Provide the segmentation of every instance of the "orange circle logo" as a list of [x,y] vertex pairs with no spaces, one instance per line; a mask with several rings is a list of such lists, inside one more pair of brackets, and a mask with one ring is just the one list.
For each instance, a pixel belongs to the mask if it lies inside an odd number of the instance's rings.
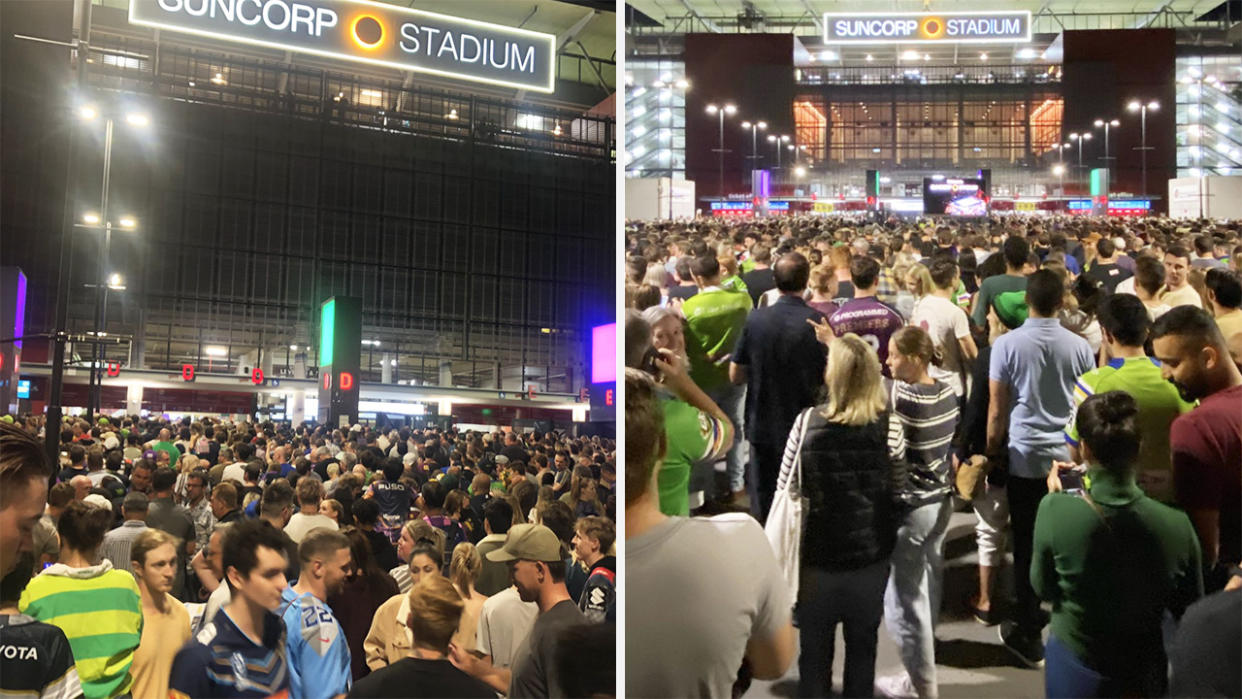
[[923,39],[939,39],[945,34],[945,24],[944,20],[938,17],[927,17],[920,22],[919,29],[920,34]]
[[351,33],[354,40],[362,49],[373,50],[381,46],[385,37],[384,27],[377,17],[369,15],[359,15],[353,21],[351,27]]

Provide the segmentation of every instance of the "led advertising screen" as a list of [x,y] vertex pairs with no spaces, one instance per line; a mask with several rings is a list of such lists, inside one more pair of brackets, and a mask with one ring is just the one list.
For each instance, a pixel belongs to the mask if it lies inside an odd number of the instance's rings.
[[970,178],[924,178],[923,187],[923,210],[925,214],[961,217],[982,217],[987,215],[987,204],[982,179]]
[[590,420],[595,421],[614,421],[616,414],[616,370],[617,366],[616,343],[616,322],[592,328],[591,362],[590,370],[591,384],[589,389],[590,395]]
[[591,384],[616,382],[616,323],[606,324],[592,328],[592,349]]

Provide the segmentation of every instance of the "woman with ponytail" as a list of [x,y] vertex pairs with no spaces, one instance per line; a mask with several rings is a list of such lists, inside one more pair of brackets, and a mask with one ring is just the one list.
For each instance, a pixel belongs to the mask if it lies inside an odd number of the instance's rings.
[[453,638],[453,643],[464,650],[470,651],[475,648],[478,622],[483,604],[488,598],[476,589],[475,584],[482,570],[482,559],[475,546],[466,541],[454,548],[449,571],[449,579],[463,600],[464,605],[459,627]]
[[893,377],[889,391],[891,411],[901,423],[909,468],[908,478],[897,494],[906,511],[899,524],[884,603],[885,624],[897,644],[906,673],[876,680],[887,696],[917,696],[921,699],[938,696],[934,650],[934,630],[940,605],[943,570],[943,544],[952,512],[950,447],[958,419],[958,400],[952,387],[927,373],[936,357],[936,349],[929,334],[919,326],[905,326],[890,338],[887,362]]

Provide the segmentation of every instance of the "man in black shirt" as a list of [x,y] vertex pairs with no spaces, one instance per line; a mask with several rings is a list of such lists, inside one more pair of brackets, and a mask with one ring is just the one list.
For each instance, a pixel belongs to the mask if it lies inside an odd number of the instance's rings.
[[774,272],[775,283],[781,294],[775,304],[755,311],[749,316],[733,353],[729,373],[731,382],[748,386],[746,398],[746,436],[751,444],[748,485],[751,511],[762,523],[765,519],[774,495],[783,452],[791,428],[800,410],[815,404],[818,391],[822,388],[827,353],[825,346],[817,340],[810,321],[824,322],[823,314],[807,305],[802,296],[809,278],[809,261],[800,254],[791,253],[778,259]]
[[86,476],[90,473],[85,463],[86,457],[86,449],[79,444],[74,443],[68,446],[67,451],[71,465],[65,467],[59,472],[58,479],[59,482],[69,482],[74,476],[81,475]]
[[510,432],[505,435],[505,445],[501,452],[502,455],[508,458],[510,463],[519,461],[524,464],[529,462],[529,456],[527,452],[521,445],[516,433]]
[[1111,238],[1103,237],[1096,241],[1097,258],[1084,276],[1090,280],[1102,286],[1108,294],[1115,293],[1116,286],[1121,282],[1133,276],[1132,272],[1122,267],[1118,263],[1115,245]]
[[742,275],[742,279],[753,302],[757,306],[759,297],[769,290],[775,288],[775,282],[773,272],[770,267],[771,259],[771,249],[763,243],[758,243],[751,248],[751,259],[755,264],[754,269]]
[[0,696],[81,697],[81,688],[72,651],[66,636],[59,627],[38,621],[18,612],[18,600],[32,574],[33,560],[25,555],[11,573],[0,580],[0,647],[5,651],[0,656]]
[[698,293],[698,286],[693,280],[689,266],[690,257],[681,257],[675,262],[674,269],[675,284],[668,289],[668,296],[671,300],[675,298],[684,301]]

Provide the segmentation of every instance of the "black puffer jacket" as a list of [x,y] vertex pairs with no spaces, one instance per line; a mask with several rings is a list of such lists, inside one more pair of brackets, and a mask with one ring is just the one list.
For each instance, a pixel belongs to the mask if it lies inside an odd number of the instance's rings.
[[892,552],[899,515],[894,499],[908,470],[903,460],[890,457],[889,434],[889,413],[882,413],[877,420],[867,425],[853,426],[827,422],[818,410],[812,410],[805,437],[801,446],[803,491],[808,500],[802,554],[803,565],[837,571],[854,570],[886,559]]

